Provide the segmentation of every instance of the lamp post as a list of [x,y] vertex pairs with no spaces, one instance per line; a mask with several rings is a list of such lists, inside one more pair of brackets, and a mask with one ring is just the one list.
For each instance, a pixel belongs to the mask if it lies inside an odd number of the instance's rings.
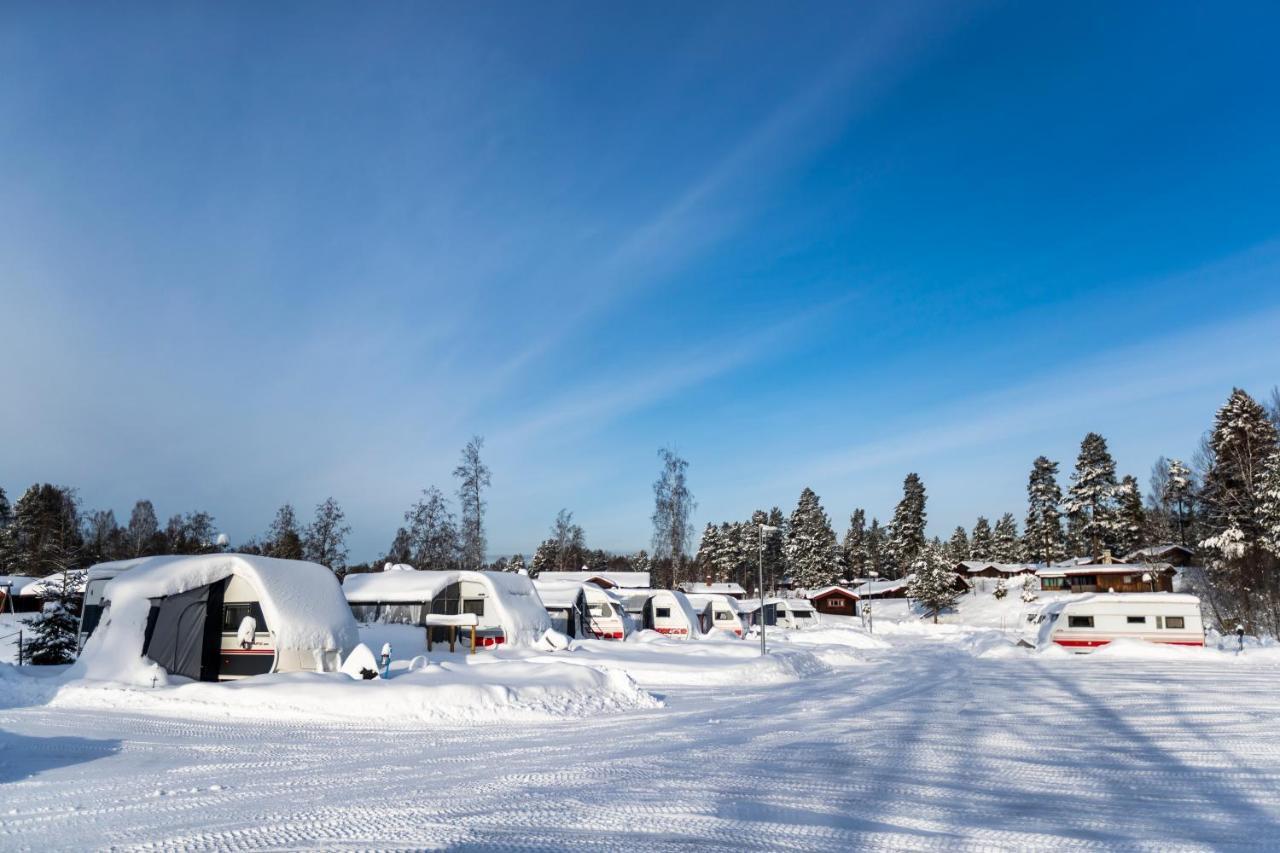
[[[868,632],[873,634],[874,630],[871,600],[869,598],[865,608],[865,614],[867,618]],[[868,594],[874,593],[874,584],[879,575],[878,571],[871,570],[868,574],[870,581],[868,585]]]
[[766,655],[765,597],[763,563],[763,538],[766,532],[771,533],[776,532],[779,528],[759,523],[758,559],[759,610],[760,644],[760,656]]

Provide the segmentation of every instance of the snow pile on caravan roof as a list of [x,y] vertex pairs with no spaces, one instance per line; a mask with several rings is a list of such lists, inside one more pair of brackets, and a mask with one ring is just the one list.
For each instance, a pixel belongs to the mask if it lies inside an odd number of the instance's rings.
[[586,584],[581,582],[567,581],[553,581],[549,582],[535,581],[534,585],[540,599],[546,607],[555,608],[568,608],[573,606],[578,597],[579,593],[586,594]]
[[516,646],[533,645],[551,626],[550,620],[529,578],[525,575],[507,572],[449,571],[420,571],[405,567],[401,564],[380,572],[353,574],[343,579],[342,590],[348,602],[411,603],[432,600],[450,585],[463,581],[482,583],[490,591],[494,605],[498,609],[508,644]]
[[72,677],[143,684],[166,683],[165,671],[142,656],[151,599],[174,595],[236,576],[247,578],[261,595],[260,604],[278,649],[337,651],[344,654],[358,643],[358,631],[334,574],[329,569],[314,563],[237,554],[198,555],[150,557],[108,581],[103,597],[110,603],[105,617],[68,673]]

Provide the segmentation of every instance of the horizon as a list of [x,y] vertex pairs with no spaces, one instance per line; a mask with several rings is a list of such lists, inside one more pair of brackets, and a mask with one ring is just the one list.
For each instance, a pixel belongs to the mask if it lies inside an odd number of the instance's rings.
[[1104,435],[1119,469],[1143,486],[1158,456],[1188,460],[1234,386],[1263,401],[1280,380],[1280,167],[1273,154],[1280,59],[1269,44],[1280,10],[1245,6],[1227,20],[1190,7],[1080,5],[1057,9],[927,3],[898,8],[825,5],[802,17],[758,5],[714,4],[667,15],[581,6],[495,10],[389,5],[373,10],[202,8],[69,9],[32,4],[0,26],[0,146],[0,339],[6,343],[7,405],[0,407],[1,484],[14,500],[32,482],[76,487],[86,509],[113,509],[122,523],[136,499],[153,500],[159,516],[208,510],[235,546],[264,532],[280,504],[291,503],[304,521],[330,495],[346,510],[353,564],[383,555],[420,490],[435,484],[456,503],[453,470],[465,441],[480,434],[493,478],[485,521],[490,555],[531,554],[562,507],[585,529],[587,546],[626,554],[648,546],[658,447],[673,446],[688,460],[695,530],[777,505],[789,514],[803,487],[815,489],[839,537],[855,506],[887,523],[908,471],[924,480],[931,537],[1011,511],[1022,525],[1031,460],[1048,455],[1065,485],[1086,432]]

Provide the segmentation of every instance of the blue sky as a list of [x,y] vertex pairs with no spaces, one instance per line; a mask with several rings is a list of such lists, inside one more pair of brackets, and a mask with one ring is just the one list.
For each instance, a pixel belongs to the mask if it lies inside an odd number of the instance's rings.
[[1188,456],[1233,384],[1262,395],[1280,380],[1280,61],[1275,4],[1235,4],[1227,15],[1202,4],[810,4],[801,13],[783,4],[377,4],[58,5],[8,3],[0,15],[0,337],[7,365],[0,419],[0,485],[15,493],[37,479],[77,485],[86,506],[126,514],[136,498],[151,497],[161,514],[207,508],[235,542],[260,533],[282,501],[308,508],[331,494],[348,510],[355,560],[380,554],[422,486],[452,487],[457,451],[473,432],[484,436],[493,479],[487,523],[493,553],[530,552],[560,507],[572,509],[594,547],[646,547],[657,447],[674,444],[689,460],[699,526],[778,503],[789,511],[804,485],[817,490],[840,532],[855,505],[886,519],[909,470],[925,478],[932,533],[1012,510],[1021,519],[1030,460],[1044,452],[1069,469],[1086,430],[1108,437],[1122,472],[1145,478],[1156,455]]

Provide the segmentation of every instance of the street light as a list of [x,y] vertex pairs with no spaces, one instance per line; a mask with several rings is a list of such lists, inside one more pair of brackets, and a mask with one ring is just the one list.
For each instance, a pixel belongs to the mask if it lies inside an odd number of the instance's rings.
[[778,528],[761,523],[759,523],[758,564],[759,603],[760,651],[762,657],[766,654],[765,620],[765,597],[763,563],[763,538],[766,532],[771,533],[777,532]]
[[[874,631],[871,600],[869,598],[864,608],[864,614],[866,618],[869,633],[873,633]],[[871,570],[868,574],[870,581],[868,585],[868,594],[874,593],[873,585],[879,576],[879,571]]]

